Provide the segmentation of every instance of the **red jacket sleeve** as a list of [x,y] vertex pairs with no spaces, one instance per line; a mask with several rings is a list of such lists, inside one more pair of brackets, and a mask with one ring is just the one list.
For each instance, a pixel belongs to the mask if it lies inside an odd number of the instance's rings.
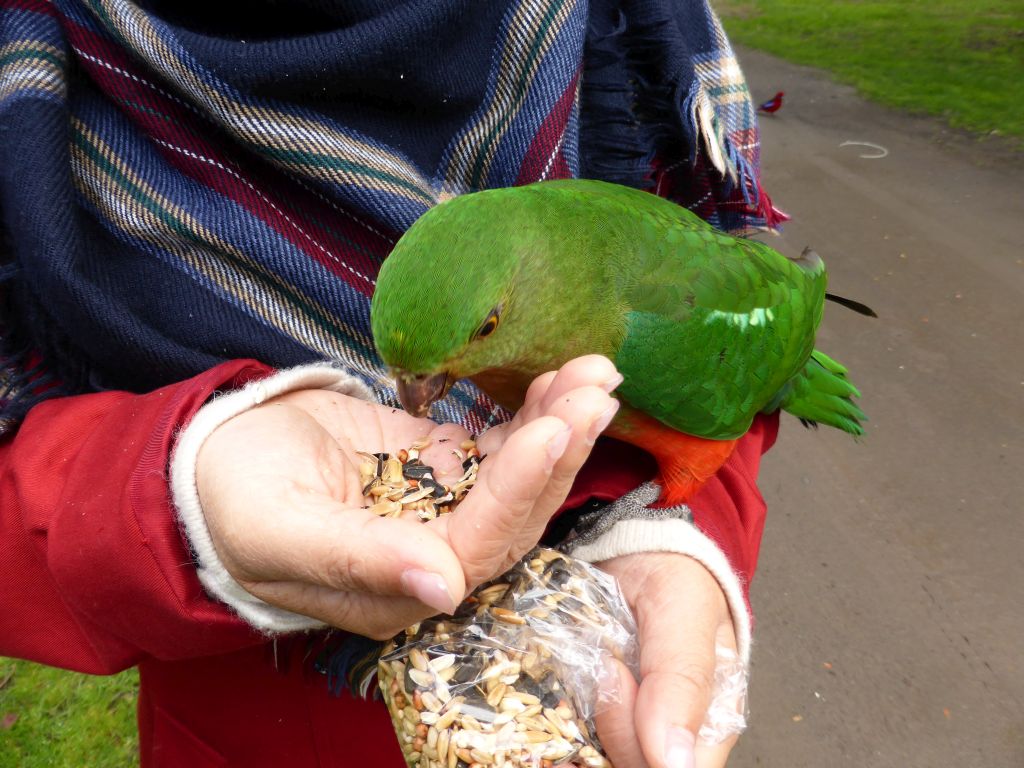
[[144,658],[174,659],[224,652],[263,641],[243,621],[204,594],[172,508],[167,481],[167,465],[175,434],[216,390],[238,388],[250,380],[267,375],[271,370],[253,361],[231,361],[187,381],[144,395],[109,392],[57,399],[35,406],[15,434],[0,441],[0,653],[92,673],[111,673],[132,665]]
[[721,548],[747,591],[756,569],[762,535],[767,513],[766,505],[757,484],[761,458],[776,442],[779,426],[779,414],[757,416],[748,433],[739,441],[733,454],[712,480],[704,486],[690,504],[696,525]]
[[[272,371],[252,361],[232,361],[192,379],[145,395],[109,392],[53,400],[35,407],[17,432],[0,442],[0,653],[97,674],[118,671],[146,658],[175,659],[222,653],[264,641],[241,620],[203,592],[172,508],[167,481],[167,464],[176,434],[215,391],[237,388]],[[697,525],[720,545],[745,585],[753,574],[766,509],[755,484],[761,455],[775,441],[777,418],[759,418],[718,476],[706,485],[692,505]],[[582,472],[566,506],[578,506],[590,498],[614,500],[653,475],[654,463],[643,452],[615,441],[602,441],[594,459]]]

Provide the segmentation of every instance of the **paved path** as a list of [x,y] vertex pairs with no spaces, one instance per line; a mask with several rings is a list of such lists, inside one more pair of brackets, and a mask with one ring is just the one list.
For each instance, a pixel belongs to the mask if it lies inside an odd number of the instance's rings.
[[[874,321],[830,305],[820,339],[820,347],[849,366],[864,394],[862,404],[871,418],[868,437],[860,445],[830,429],[810,434],[786,416],[782,438],[765,463],[761,485],[771,509],[753,596],[757,618],[751,728],[735,752],[730,767],[1024,768],[1024,175],[1024,156],[971,142],[927,122],[873,107],[815,73],[752,51],[741,51],[741,61],[758,100],[784,89],[787,103],[775,117],[762,119],[765,182],[777,204],[794,217],[774,246],[794,255],[809,243],[827,260],[833,291],[867,302],[882,316]],[[888,150],[881,160],[860,157],[882,151],[845,142],[872,142]]]

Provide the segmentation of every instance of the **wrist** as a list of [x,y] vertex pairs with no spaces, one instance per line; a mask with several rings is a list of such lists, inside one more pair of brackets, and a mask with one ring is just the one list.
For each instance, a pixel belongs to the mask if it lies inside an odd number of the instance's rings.
[[752,619],[747,603],[744,582],[718,544],[693,523],[691,510],[684,506],[664,509],[648,507],[657,499],[658,487],[650,482],[590,516],[583,531],[575,538],[570,538],[566,545],[570,554],[587,562],[607,562],[619,557],[628,555],[673,553],[688,556],[701,565],[708,576],[714,579],[726,601],[731,616],[739,655],[745,664],[749,661],[752,631]]
[[[244,388],[215,397],[200,409],[179,436],[170,462],[170,487],[178,518],[194,554],[197,576],[208,595],[227,605],[257,630],[270,633],[306,630],[323,626],[322,622],[272,606],[245,590],[226,568],[214,543],[202,503],[216,497],[216,464],[205,458],[200,472],[200,455],[217,430],[236,418],[278,396],[304,389],[323,389],[367,400],[373,398],[370,389],[358,379],[343,370],[328,364],[317,364],[287,370],[249,384]],[[230,428],[245,428],[245,421],[238,420]],[[200,479],[204,491],[200,495]],[[216,450],[216,441],[210,446]]]
[[689,592],[694,590],[703,597],[701,602],[717,615],[727,619],[729,615],[729,606],[724,592],[719,582],[703,563],[687,554],[672,552],[660,552],[652,551],[622,555],[597,563],[600,568],[616,576],[623,588],[632,604],[642,602],[647,595],[676,594],[679,590],[681,582],[685,582]]

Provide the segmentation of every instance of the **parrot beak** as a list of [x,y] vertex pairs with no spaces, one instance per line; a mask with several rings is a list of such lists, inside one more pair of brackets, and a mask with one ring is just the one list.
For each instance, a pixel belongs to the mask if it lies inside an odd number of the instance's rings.
[[452,383],[447,373],[415,375],[404,371],[398,371],[396,377],[396,382],[399,399],[404,409],[414,416],[419,417],[426,417],[432,403],[444,397],[448,392]]

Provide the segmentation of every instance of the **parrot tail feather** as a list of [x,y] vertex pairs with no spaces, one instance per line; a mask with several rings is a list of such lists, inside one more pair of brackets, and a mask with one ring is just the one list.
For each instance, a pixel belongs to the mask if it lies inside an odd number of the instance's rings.
[[805,426],[816,426],[820,423],[840,429],[856,436],[864,435],[862,423],[867,420],[866,414],[853,402],[853,397],[860,397],[859,391],[847,378],[847,368],[818,350],[814,350],[804,368],[786,386],[777,401],[777,406],[799,418]]
[[834,294],[827,292],[825,294],[826,300],[836,303],[862,315],[874,318],[878,318],[877,314],[872,308],[861,302]]

